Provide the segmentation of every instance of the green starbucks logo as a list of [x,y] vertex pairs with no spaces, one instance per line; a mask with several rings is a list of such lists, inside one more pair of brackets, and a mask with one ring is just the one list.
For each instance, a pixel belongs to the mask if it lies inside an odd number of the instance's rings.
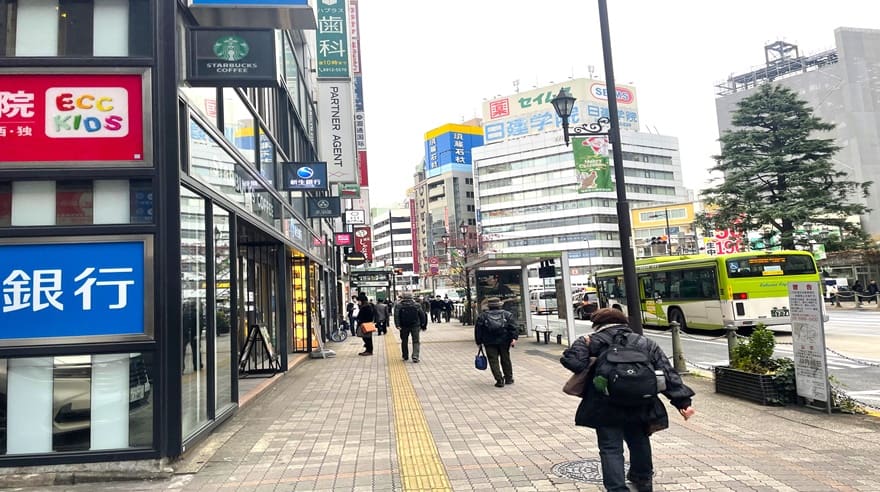
[[213,52],[217,57],[230,62],[239,61],[248,55],[249,51],[249,47],[245,40],[238,36],[231,35],[220,38],[214,43]]

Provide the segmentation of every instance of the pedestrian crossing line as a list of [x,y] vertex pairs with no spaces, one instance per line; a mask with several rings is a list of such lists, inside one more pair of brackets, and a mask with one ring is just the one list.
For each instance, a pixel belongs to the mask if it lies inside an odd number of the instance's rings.
[[403,361],[397,337],[388,337],[385,344],[394,418],[394,422],[397,445],[397,453],[403,490],[408,491],[452,491],[451,483],[430,430],[423,410]]

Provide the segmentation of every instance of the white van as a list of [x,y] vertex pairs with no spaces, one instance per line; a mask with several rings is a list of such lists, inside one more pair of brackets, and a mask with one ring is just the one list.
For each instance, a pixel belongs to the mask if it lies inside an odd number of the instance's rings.
[[555,290],[534,290],[530,292],[530,310],[539,314],[555,312],[557,309],[557,299]]

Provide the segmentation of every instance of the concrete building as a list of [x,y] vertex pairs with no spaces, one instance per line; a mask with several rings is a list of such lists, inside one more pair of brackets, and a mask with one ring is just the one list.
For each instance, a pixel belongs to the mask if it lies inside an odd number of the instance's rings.
[[[460,124],[449,124],[433,129],[425,134],[425,159],[417,168],[414,178],[415,184],[413,191],[418,239],[417,243],[419,272],[422,287],[426,289],[445,286],[443,275],[446,268],[445,261],[446,255],[440,239],[445,235],[451,237],[457,235],[462,222],[474,230],[468,234],[476,234],[476,214],[471,153],[473,149],[483,144],[483,131],[477,119]],[[430,266],[432,257],[440,261],[433,274]]]
[[373,209],[372,218],[373,240],[373,258],[372,267],[392,267],[395,271],[395,284],[397,293],[416,290],[418,286],[418,273],[414,271],[413,240],[413,231],[409,208],[396,208],[388,210]]
[[[571,260],[573,283],[585,283],[592,271],[621,264],[615,191],[579,193],[572,149],[564,145],[561,129],[484,146],[473,151],[480,216],[480,236],[483,252],[530,253],[557,251],[567,251]],[[683,185],[678,143],[675,137],[633,132],[622,132],[623,150],[628,199],[633,206],[663,203],[678,203],[690,199]]]
[[689,202],[631,207],[631,218],[636,258],[669,255],[695,254],[706,251],[706,247],[702,235],[695,223],[696,214],[702,210],[700,202],[687,201]]
[[875,75],[880,62],[880,30],[837,28],[835,32],[835,48],[812,55],[802,55],[797,45],[779,41],[765,46],[766,64],[749,72],[732,76],[718,86],[716,105],[720,133],[731,129],[730,118],[738,102],[754,93],[757,86],[766,83],[776,83],[792,89],[813,108],[815,116],[836,125],[835,129],[823,138],[834,138],[841,149],[833,158],[838,170],[848,173],[850,179],[858,182],[874,180],[868,199],[850,197],[854,200],[862,200],[872,212],[861,217],[861,226],[876,240],[880,239],[880,183],[876,179],[880,171],[880,161],[876,158],[880,144],[880,100],[875,96],[880,90],[880,79]]

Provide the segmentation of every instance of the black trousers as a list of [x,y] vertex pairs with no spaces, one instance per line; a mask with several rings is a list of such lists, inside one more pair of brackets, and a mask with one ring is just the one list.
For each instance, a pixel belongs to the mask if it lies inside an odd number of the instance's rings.
[[513,380],[512,368],[512,364],[510,356],[510,343],[499,345],[484,345],[485,352],[492,373],[496,381]]

